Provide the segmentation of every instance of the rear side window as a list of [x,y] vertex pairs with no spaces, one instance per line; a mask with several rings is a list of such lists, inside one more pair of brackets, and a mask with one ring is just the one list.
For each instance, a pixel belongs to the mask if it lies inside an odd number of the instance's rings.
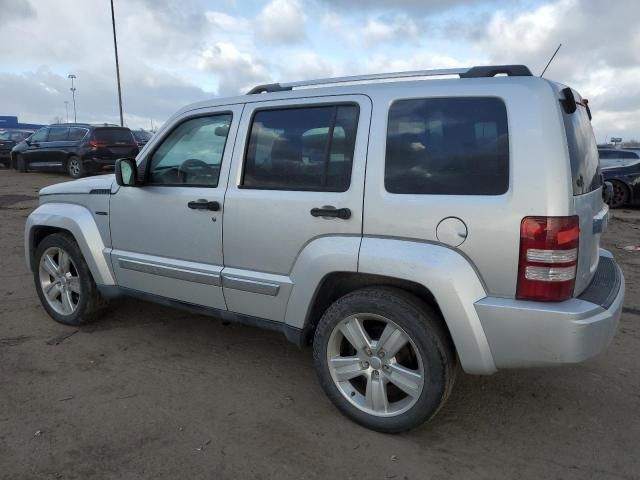
[[92,137],[93,140],[110,145],[116,145],[121,144],[132,145],[136,143],[130,130],[125,128],[99,128],[94,130]]
[[253,118],[245,161],[245,165],[242,185],[246,188],[267,189],[331,191],[347,191],[350,184],[359,108],[355,105],[334,105],[330,106],[308,107],[258,111]]
[[585,107],[579,105],[574,113],[567,113],[562,109],[563,117],[567,140],[572,174],[573,194],[578,195],[588,193],[600,187],[602,183],[599,167],[599,154],[597,149],[597,145],[588,115]]
[[488,195],[501,195],[509,189],[509,146],[506,107],[501,99],[486,97],[461,97],[457,98],[436,98],[401,100],[393,103],[389,111],[385,168],[385,187],[390,193],[407,194]]
[[68,137],[69,127],[51,127],[48,134],[47,141],[51,142],[58,141],[66,141]]

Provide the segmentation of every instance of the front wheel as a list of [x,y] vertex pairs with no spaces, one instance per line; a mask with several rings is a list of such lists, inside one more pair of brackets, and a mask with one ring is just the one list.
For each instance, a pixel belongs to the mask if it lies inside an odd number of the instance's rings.
[[71,236],[63,233],[57,233],[46,237],[38,246],[35,257],[34,279],[37,292],[43,306],[49,315],[58,322],[69,325],[79,325],[93,320],[98,317],[106,305],[106,301],[101,297],[88,267],[77,244]]
[[81,159],[77,156],[73,156],[68,159],[67,164],[67,172],[71,177],[75,179],[83,177],[85,174],[85,169]]
[[436,312],[417,297],[395,288],[376,287],[358,290],[341,298],[329,307],[318,324],[314,339],[314,362],[322,387],[333,402],[346,416],[368,428],[382,432],[395,433],[415,428],[435,415],[450,393],[457,369],[457,360],[451,340]]

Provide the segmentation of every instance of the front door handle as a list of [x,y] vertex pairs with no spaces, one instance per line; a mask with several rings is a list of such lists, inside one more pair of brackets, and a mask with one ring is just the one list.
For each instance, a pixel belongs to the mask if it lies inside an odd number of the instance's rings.
[[349,219],[351,216],[351,210],[348,208],[340,208],[338,209],[332,206],[324,206],[321,208],[315,208],[311,209],[310,214],[315,217],[330,217],[344,219]]
[[188,202],[188,206],[190,209],[203,210],[220,211],[220,203],[216,201],[208,201],[205,199],[200,199],[196,201],[192,201]]

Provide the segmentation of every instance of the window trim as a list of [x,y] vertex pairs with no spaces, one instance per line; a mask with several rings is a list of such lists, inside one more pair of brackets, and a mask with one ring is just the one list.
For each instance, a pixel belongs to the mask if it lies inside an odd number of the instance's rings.
[[[406,195],[437,196],[445,196],[482,197],[500,197],[508,194],[512,187],[512,142],[509,118],[509,110],[506,102],[504,98],[497,95],[457,95],[453,96],[447,95],[445,96],[425,96],[396,98],[389,104],[386,117],[384,151],[383,174],[383,185],[385,193],[391,195]],[[500,101],[504,108],[506,122],[508,147],[507,178],[507,185],[504,192],[496,194],[483,194],[473,193],[469,194],[459,193],[410,193],[392,192],[387,189],[386,177],[387,157],[386,153],[387,151],[389,124],[391,110],[395,104],[402,101],[419,100],[431,100],[434,99],[495,99]]]
[[180,126],[189,121],[196,119],[224,115],[230,115],[231,119],[229,125],[229,131],[225,140],[225,144],[223,148],[220,165],[222,172],[222,167],[229,139],[234,118],[233,112],[229,110],[220,111],[194,114],[183,118],[178,122],[172,125],[171,129],[166,131],[160,139],[153,145],[153,149],[148,152],[142,161],[144,170],[142,180],[142,186],[167,187],[200,188],[218,188],[220,185],[220,172],[215,186],[208,184],[161,184],[153,183],[149,182],[152,159],[155,154],[160,147]]
[[[355,155],[359,130],[361,108],[359,103],[355,101],[340,101],[336,102],[324,102],[300,103],[281,105],[275,105],[253,108],[246,132],[244,145],[239,184],[237,185],[237,189],[250,190],[287,191],[316,192],[341,193],[349,191],[352,185],[353,169],[355,162]],[[243,184],[245,176],[248,151],[251,139],[251,134],[256,115],[260,112],[267,111],[297,110],[306,108],[335,107],[334,113],[332,116],[333,126],[329,126],[332,132],[335,125],[335,118],[337,115],[337,107],[341,106],[355,106],[357,109],[356,128],[349,181],[349,185],[346,189],[323,187],[325,188],[309,187],[298,187],[248,186]],[[332,142],[332,138],[328,144],[329,152]]]

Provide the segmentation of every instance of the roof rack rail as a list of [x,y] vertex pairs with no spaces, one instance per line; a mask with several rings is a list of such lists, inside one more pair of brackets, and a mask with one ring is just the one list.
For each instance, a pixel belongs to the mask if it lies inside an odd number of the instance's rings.
[[422,70],[398,72],[374,74],[339,77],[310,80],[285,83],[276,83],[259,85],[251,89],[247,94],[254,94],[278,92],[291,90],[295,88],[338,83],[358,82],[362,82],[387,79],[434,76],[457,75],[461,78],[475,78],[492,77],[499,74],[504,74],[510,76],[532,76],[531,71],[525,65],[499,65],[495,66],[479,66],[466,68]]

